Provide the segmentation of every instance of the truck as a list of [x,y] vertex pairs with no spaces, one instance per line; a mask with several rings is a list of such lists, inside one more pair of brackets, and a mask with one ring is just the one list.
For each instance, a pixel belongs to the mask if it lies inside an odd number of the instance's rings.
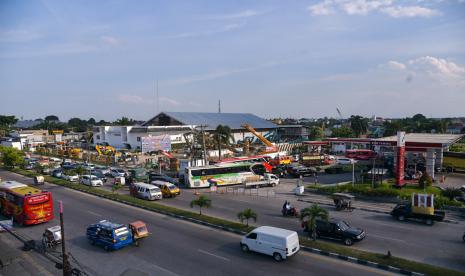
[[400,221],[407,219],[422,221],[428,225],[433,225],[435,221],[442,221],[445,216],[445,212],[441,210],[434,210],[434,194],[417,194],[413,193],[412,196],[412,202],[407,204],[397,204],[389,214]]
[[279,179],[276,175],[267,173],[266,173],[262,176],[257,175],[255,176],[246,178],[245,182],[244,183],[246,188],[255,188],[259,187],[268,186],[274,187],[278,185],[279,185]]

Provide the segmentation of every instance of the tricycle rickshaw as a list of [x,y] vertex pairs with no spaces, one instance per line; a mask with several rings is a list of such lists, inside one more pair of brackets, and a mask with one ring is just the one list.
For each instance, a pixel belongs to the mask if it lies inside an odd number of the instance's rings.
[[336,209],[337,210],[342,210],[346,209],[350,211],[353,211],[352,202],[355,197],[353,195],[342,193],[333,193],[332,196]]
[[43,185],[45,181],[44,180],[44,176],[40,175],[38,175],[34,177],[34,184],[37,185]]
[[61,227],[59,226],[55,226],[47,228],[43,234],[42,241],[42,243],[45,249],[49,248],[53,248],[59,244],[60,244],[62,240],[61,233]]

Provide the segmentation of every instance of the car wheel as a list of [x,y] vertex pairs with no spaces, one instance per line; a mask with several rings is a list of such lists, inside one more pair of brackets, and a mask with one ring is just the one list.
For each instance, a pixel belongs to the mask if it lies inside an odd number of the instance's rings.
[[344,240],[344,244],[347,246],[349,246],[353,245],[353,240],[351,238],[347,238]]
[[280,253],[275,252],[273,255],[273,257],[275,260],[275,261],[279,262],[283,260],[283,259]]
[[433,220],[431,219],[426,219],[425,223],[428,225],[433,225]]
[[396,218],[400,221],[404,221],[405,219],[406,218],[402,215],[401,215]]
[[248,246],[245,244],[241,244],[241,250],[244,252],[248,252],[249,250]]

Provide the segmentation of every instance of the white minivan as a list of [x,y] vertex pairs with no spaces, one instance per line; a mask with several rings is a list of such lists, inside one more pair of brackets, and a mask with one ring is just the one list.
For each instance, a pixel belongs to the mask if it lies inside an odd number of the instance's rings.
[[130,188],[134,190],[130,192],[136,197],[148,200],[158,200],[162,199],[162,192],[159,187],[158,187],[154,185],[140,182],[137,182]]
[[250,250],[272,256],[277,261],[281,261],[297,253],[300,249],[299,240],[297,232],[279,228],[267,226],[262,226],[255,229],[242,238],[240,245],[243,252],[245,252]]

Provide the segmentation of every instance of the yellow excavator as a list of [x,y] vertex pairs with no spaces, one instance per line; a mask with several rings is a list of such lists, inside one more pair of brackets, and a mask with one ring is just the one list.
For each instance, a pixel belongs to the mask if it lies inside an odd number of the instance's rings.
[[265,151],[260,152],[259,154],[264,154],[275,153],[278,151],[277,147],[263,136],[256,131],[250,124],[245,124],[241,126],[246,129],[254,135],[262,142],[266,145],[266,147]]
[[97,144],[95,147],[95,148],[99,155],[105,155],[109,156],[113,155],[117,155],[117,152],[115,148],[111,146],[107,145],[101,145]]

